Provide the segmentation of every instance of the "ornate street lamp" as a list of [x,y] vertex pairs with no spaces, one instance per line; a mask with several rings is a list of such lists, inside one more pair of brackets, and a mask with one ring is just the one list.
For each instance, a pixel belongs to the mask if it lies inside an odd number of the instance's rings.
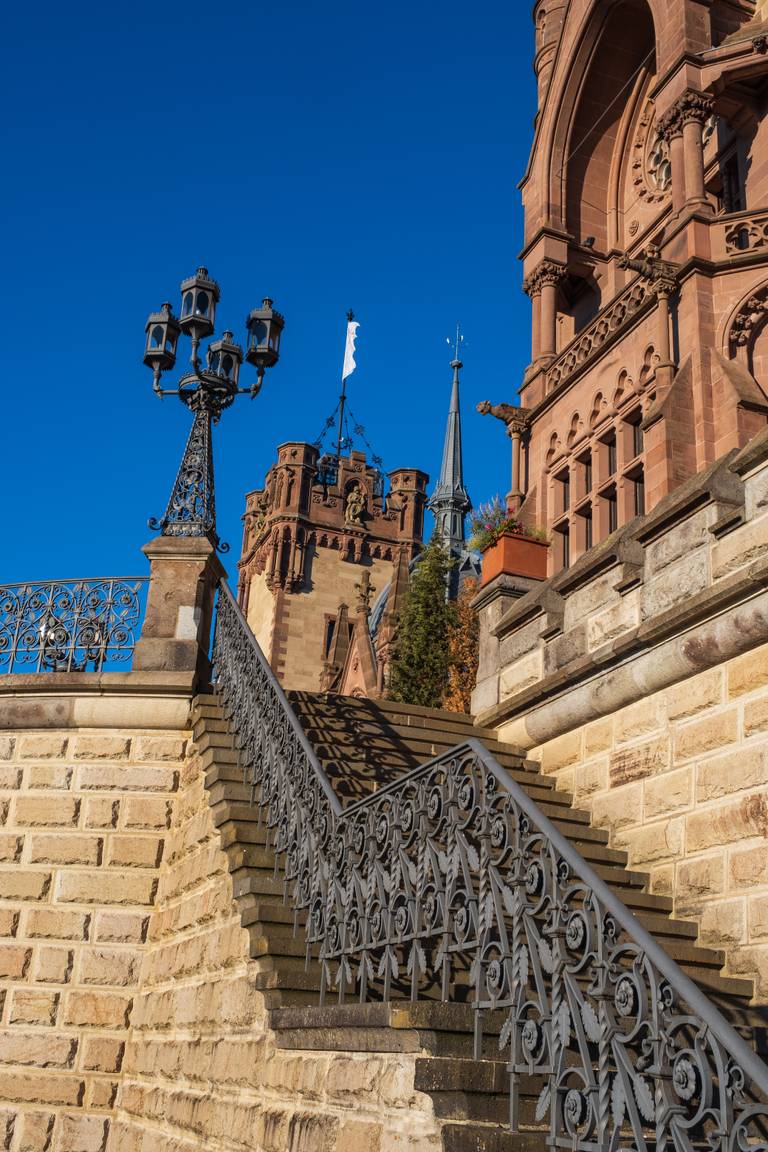
[[[247,394],[254,398],[261,389],[265,370],[278,363],[280,338],[284,325],[284,317],[272,308],[272,300],[265,298],[261,308],[252,310],[246,320],[248,338],[245,359],[256,368],[256,379],[249,388],[239,388],[239,376],[244,357],[242,348],[229,330],[208,346],[203,369],[199,353],[200,341],[213,335],[216,309],[220,296],[219,286],[203,267],[194,276],[181,282],[181,314],[176,318],[169,303],[163,304],[159,312],[150,314],[147,322],[144,363],[153,370],[153,388],[158,396],[176,395],[194,414],[194,420],[165,514],[160,520],[151,519],[148,526],[166,536],[205,536],[221,551],[226,551],[216,532],[214,479],[211,428],[238,395]],[[183,374],[174,389],[161,388],[161,375],[175,366],[179,335],[190,336],[192,349],[190,359],[192,369]]]

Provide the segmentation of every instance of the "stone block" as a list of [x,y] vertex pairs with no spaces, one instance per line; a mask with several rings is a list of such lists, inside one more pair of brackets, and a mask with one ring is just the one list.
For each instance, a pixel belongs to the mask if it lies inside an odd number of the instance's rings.
[[7,871],[0,871],[0,898],[8,900],[36,901],[45,898],[50,888],[51,880],[51,873],[43,871],[31,871],[11,869]]
[[97,871],[60,872],[57,879],[57,889],[56,898],[62,903],[148,905],[152,903],[157,885],[157,879],[151,874]]
[[34,863],[45,863],[67,865],[98,865],[101,861],[103,842],[101,838],[94,836],[61,833],[59,834],[37,834],[29,837],[30,843],[29,862]]
[[16,738],[8,735],[0,735],[0,761],[7,760],[12,760],[16,744]]
[[700,938],[703,943],[711,945],[730,946],[744,942],[746,938],[746,908],[744,899],[721,901],[705,905],[701,913],[700,926]]
[[0,789],[7,790],[17,790],[21,785],[23,773],[23,768],[15,764],[8,764],[0,763]]
[[728,534],[713,544],[712,551],[712,566],[713,578],[717,580],[761,558],[768,548],[768,518],[760,517],[741,526],[738,530]]
[[611,718],[606,718],[588,724],[584,730],[584,757],[587,759],[602,752],[610,750],[613,740],[613,722]]
[[26,786],[31,789],[50,789],[65,790],[69,789],[72,780],[73,768],[65,763],[60,764],[30,765],[27,769]]
[[20,795],[15,798],[15,818],[17,824],[31,826],[54,826],[58,827],[73,826],[77,824],[80,810],[80,801],[70,796],[54,796]]
[[334,1152],[359,1152],[363,1149],[367,1152],[382,1152],[382,1127],[380,1123],[363,1120],[356,1120],[345,1115],[341,1119],[341,1124],[337,1134]]
[[648,543],[645,550],[645,569],[647,578],[656,574],[709,542],[710,537],[707,529],[706,516],[699,513],[676,525],[673,531],[665,532],[656,539]]
[[116,799],[103,797],[90,797],[85,800],[84,806],[83,823],[86,828],[101,828],[105,829],[116,828],[118,824],[120,809],[120,801]]
[[696,796],[699,804],[738,792],[768,784],[768,747],[743,747],[707,760],[696,767]]
[[677,726],[674,736],[674,754],[676,762],[684,760],[726,747],[738,741],[738,712],[735,706]]
[[684,907],[692,901],[698,902],[703,898],[720,896],[725,890],[726,871],[725,866],[725,854],[721,852],[716,854],[681,861],[676,867],[676,878],[674,888],[675,897]]
[[612,788],[633,781],[655,776],[664,770],[669,765],[669,738],[665,735],[645,742],[625,747],[612,753],[609,759],[609,777]]
[[689,678],[676,685],[670,687],[664,692],[668,721],[684,719],[704,710],[718,706],[723,701],[724,689],[724,674],[722,668],[715,668]]
[[636,825],[640,822],[642,807],[642,786],[638,784],[628,784],[611,790],[607,793],[595,797],[592,804],[592,821],[597,826],[613,832]]
[[131,996],[116,992],[78,991],[73,989],[67,994],[67,998],[63,1011],[63,1022],[65,1026],[80,1027],[97,1027],[115,1029],[121,1029],[128,1026],[133,1001]]
[[69,982],[72,973],[74,953],[70,949],[53,947],[41,947],[38,952],[34,970],[34,978],[36,982],[63,984]]
[[590,761],[586,764],[578,766],[574,769],[574,788],[573,792],[574,798],[577,802],[585,798],[591,797],[594,793],[604,791],[608,786],[608,757],[604,757]]
[[167,736],[142,736],[137,739],[137,747],[134,747],[134,758],[143,762],[156,762],[179,761],[184,759],[187,741],[183,738]]
[[656,579],[647,580],[642,589],[642,615],[645,620],[663,613],[706,587],[709,581],[709,557],[708,548],[704,547],[690,553],[668,567]]
[[[23,1116],[15,1109],[0,1108],[0,1149],[6,1152],[11,1149],[12,1143],[17,1126],[23,1124],[24,1120]],[[20,1152],[33,1152],[32,1149],[27,1150],[20,1147]],[[34,1152],[40,1152],[39,1147],[35,1146]]]
[[130,791],[157,792],[170,792],[176,789],[178,774],[174,769],[159,767],[147,767],[133,764],[115,765],[104,765],[84,765],[79,769],[78,776],[79,787],[84,790],[106,790],[119,792]]
[[675,865],[671,864],[666,864],[655,867],[650,870],[650,891],[655,895],[672,896],[675,890],[675,881],[674,877]]
[[108,1135],[108,1121],[106,1117],[80,1114],[66,1114],[62,1117],[60,1146],[61,1152],[104,1152]]
[[540,749],[542,770],[547,773],[575,764],[582,758],[582,735],[580,730],[574,730],[544,744]]
[[101,735],[89,734],[77,736],[74,745],[74,757],[79,760],[110,760],[127,758],[130,753],[131,742],[129,737],[117,735]]
[[21,836],[10,834],[0,834],[0,862],[5,863],[15,863],[19,861],[23,850],[24,840]]
[[20,980],[25,978],[31,958],[31,949],[15,945],[0,945],[0,979],[13,980]]
[[170,827],[173,809],[173,801],[158,797],[128,796],[123,800],[123,826],[127,829],[146,829],[155,830],[166,829]]
[[121,1070],[125,1046],[122,1040],[110,1037],[92,1036],[87,1036],[82,1040],[81,1066],[84,1071],[94,1071],[104,1073],[116,1073]]
[[666,821],[662,821],[640,828],[624,829],[616,844],[627,849],[632,867],[667,859],[678,859],[683,853],[683,817]]
[[749,700],[744,703],[744,736],[747,738],[768,730],[768,696],[764,695],[756,699]]
[[83,985],[105,985],[123,987],[132,987],[136,983],[142,956],[137,952],[114,948],[109,949],[87,948],[80,953],[79,978]]
[[511,663],[502,668],[499,678],[499,700],[506,700],[540,681],[543,675],[543,660],[541,648],[517,658]]
[[735,890],[748,889],[764,884],[768,884],[768,844],[762,843],[745,849],[732,849],[729,858],[729,887]]
[[55,1118],[55,1113],[32,1111],[25,1111],[19,1115],[20,1133],[18,1147],[18,1152],[51,1152]]
[[162,857],[164,841],[155,835],[138,836],[122,834],[111,838],[108,855],[108,864],[112,866],[134,868],[154,868],[158,866]]
[[657,732],[664,726],[665,720],[664,700],[660,694],[639,701],[622,709],[614,718],[614,735],[616,743],[625,743],[641,736],[649,735]]
[[74,1036],[52,1035],[48,1032],[37,1033],[33,1032],[25,1033],[17,1028],[7,1032],[0,1031],[0,1064],[9,1065],[32,1065],[42,1068],[72,1068],[77,1050],[78,1042]]
[[731,660],[727,666],[727,674],[728,694],[731,699],[756,690],[768,685],[768,645],[763,645]]
[[87,940],[92,916],[88,913],[48,907],[31,909],[28,915],[26,927],[27,935],[34,938],[69,940]]
[[696,810],[686,816],[686,844],[689,854],[757,836],[765,836],[768,831],[768,799],[765,793],[753,794],[739,799]]
[[12,908],[0,908],[0,937],[8,938],[16,935],[18,928],[20,913]]
[[589,618],[587,626],[587,640],[590,651],[595,649],[638,626],[640,622],[639,611],[639,602],[635,596],[628,596],[623,598],[606,610]]
[[749,899],[748,912],[748,939],[753,940],[768,938],[768,894],[763,894]]
[[95,941],[102,943],[110,942],[117,943],[137,944],[145,941],[148,924],[147,916],[139,912],[111,912],[99,911],[96,916],[94,936]]
[[28,1071],[17,1075],[0,1069],[0,1098],[21,1104],[27,1103],[70,1107],[79,1106],[83,1098],[84,1086],[82,1080],[76,1076],[37,1074]]
[[86,1095],[86,1107],[94,1109],[111,1109],[114,1105],[118,1088],[118,1082],[110,1079],[98,1078],[89,1082]]
[[19,756],[24,759],[45,759],[62,757],[66,754],[68,740],[66,736],[57,733],[26,735],[21,738],[19,745]]
[[13,992],[11,1003],[9,1019],[12,1024],[20,1024],[46,1026],[52,1026],[56,1021],[60,999],[58,992],[19,988]]

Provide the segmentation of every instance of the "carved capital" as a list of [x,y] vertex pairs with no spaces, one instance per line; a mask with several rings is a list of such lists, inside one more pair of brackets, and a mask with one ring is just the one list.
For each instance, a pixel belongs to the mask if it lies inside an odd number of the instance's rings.
[[691,122],[699,123],[702,127],[713,114],[714,104],[714,99],[710,94],[687,89],[659,120],[657,125],[658,131],[664,140],[669,141],[674,137],[681,135],[684,125]]
[[524,291],[531,297],[540,293],[545,285],[556,285],[563,279],[567,270],[565,265],[551,260],[545,259],[538,265],[530,275],[526,277],[523,283]]

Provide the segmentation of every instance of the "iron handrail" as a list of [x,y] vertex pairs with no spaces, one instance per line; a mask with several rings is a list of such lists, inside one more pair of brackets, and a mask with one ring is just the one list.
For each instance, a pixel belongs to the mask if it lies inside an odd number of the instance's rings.
[[307,909],[307,950],[318,947],[322,989],[335,983],[341,1003],[348,987],[359,989],[359,1000],[429,992],[440,978],[443,1001],[459,994],[475,1007],[477,1056],[483,1012],[502,1008],[508,1015],[498,1046],[508,1050],[513,1127],[517,1126],[517,1085],[521,1076],[544,1076],[545,1083],[537,1107],[537,1119],[550,1118],[550,1145],[592,1150],[614,1148],[623,1125],[632,1124],[637,1148],[648,1147],[648,1134],[688,1152],[704,1138],[722,1149],[767,1148],[768,1110],[747,1093],[747,1084],[768,1099],[768,1069],[721,1013],[481,742],[472,738],[342,811],[326,776],[229,589],[222,586],[213,654],[217,686],[275,836],[275,851],[284,856],[286,890],[292,885],[296,912]]

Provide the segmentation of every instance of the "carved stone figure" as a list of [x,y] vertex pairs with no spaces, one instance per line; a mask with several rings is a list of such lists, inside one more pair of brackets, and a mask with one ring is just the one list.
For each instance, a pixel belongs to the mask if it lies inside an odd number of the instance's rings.
[[363,515],[366,505],[366,500],[365,495],[360,485],[356,483],[350,490],[347,497],[345,512],[345,524],[352,526],[359,527],[363,526]]

